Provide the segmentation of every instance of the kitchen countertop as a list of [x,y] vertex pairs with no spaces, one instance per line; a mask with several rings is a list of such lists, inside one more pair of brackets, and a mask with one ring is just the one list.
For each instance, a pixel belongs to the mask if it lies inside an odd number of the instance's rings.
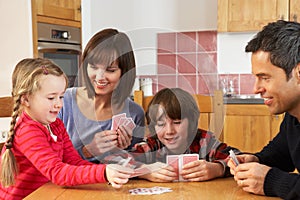
[[264,104],[264,99],[256,96],[254,95],[235,95],[237,96],[225,97],[223,99],[224,104]]

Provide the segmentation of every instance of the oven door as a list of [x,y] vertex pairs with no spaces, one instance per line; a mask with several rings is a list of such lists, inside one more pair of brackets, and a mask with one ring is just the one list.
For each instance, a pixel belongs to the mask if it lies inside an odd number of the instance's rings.
[[80,82],[78,74],[78,68],[79,70],[81,52],[80,45],[74,45],[57,43],[39,42],[38,43],[38,49],[39,57],[49,59],[59,66],[60,66],[62,70],[63,70],[68,77],[69,81],[68,87],[78,86],[79,82]]

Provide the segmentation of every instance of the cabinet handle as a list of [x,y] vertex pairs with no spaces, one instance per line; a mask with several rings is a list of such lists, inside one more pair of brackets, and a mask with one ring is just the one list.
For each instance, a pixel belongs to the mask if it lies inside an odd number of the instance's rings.
[[280,20],[284,20],[284,15],[280,15],[279,18]]
[[293,16],[293,19],[296,23],[297,21],[297,15],[295,13]]

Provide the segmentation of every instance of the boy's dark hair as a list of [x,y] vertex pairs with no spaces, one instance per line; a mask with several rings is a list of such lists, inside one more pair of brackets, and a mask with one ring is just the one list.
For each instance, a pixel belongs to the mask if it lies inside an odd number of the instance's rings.
[[147,123],[148,123],[151,134],[156,134],[155,130],[155,126],[157,122],[157,115],[160,104],[164,108],[165,114],[171,119],[175,120],[179,120],[187,118],[189,125],[188,131],[190,143],[193,140],[196,134],[198,126],[198,121],[200,113],[198,106],[195,100],[192,95],[185,91],[179,88],[166,88],[159,91],[153,98],[150,102],[147,109],[146,114]]

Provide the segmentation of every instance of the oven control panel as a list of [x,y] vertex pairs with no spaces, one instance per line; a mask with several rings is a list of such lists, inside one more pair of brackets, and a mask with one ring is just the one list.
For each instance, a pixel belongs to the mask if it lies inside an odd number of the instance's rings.
[[44,23],[40,23],[40,21],[37,25],[38,33],[38,42],[54,42],[65,43],[76,44],[80,45],[81,43],[81,32],[80,28],[65,26],[50,24]]
[[71,36],[69,32],[67,31],[52,29],[51,34],[51,38],[62,39],[70,39]]

